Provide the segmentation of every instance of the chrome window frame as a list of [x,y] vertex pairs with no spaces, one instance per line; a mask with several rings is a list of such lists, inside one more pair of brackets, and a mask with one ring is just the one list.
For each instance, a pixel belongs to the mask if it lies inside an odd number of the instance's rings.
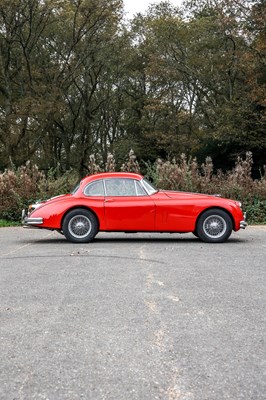
[[[151,196],[159,192],[159,190],[153,187],[147,179],[143,178],[142,177],[141,181],[139,181],[141,185],[149,197],[150,196]],[[150,194],[144,184],[145,183],[150,184],[154,191],[151,193]]]
[[[123,197],[144,197],[149,195],[141,183],[141,181],[133,178],[121,177],[116,177],[114,178],[104,178],[103,180],[105,193],[105,197],[118,197],[116,198]],[[134,181],[135,191],[136,192],[135,195],[108,195],[107,192],[106,185],[106,181],[113,180],[123,180],[121,179],[125,180]],[[138,194],[137,191],[137,183],[139,183],[144,192],[144,194]]]
[[[90,182],[84,187],[83,191],[83,195],[87,197],[106,197],[106,192],[104,183],[104,179],[97,179],[97,180]],[[86,189],[91,185],[96,183],[98,182],[102,182],[103,186],[103,190],[104,194],[102,195],[89,195],[85,193]]]

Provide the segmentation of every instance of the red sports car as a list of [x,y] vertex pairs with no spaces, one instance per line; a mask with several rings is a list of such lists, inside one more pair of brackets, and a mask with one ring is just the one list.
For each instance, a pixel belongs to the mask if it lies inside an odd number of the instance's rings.
[[239,202],[210,195],[162,190],[158,190],[141,175],[130,173],[102,173],[85,177],[71,194],[62,195],[30,206],[28,210],[23,210],[22,214],[23,224],[27,226],[60,231],[71,242],[83,243],[92,241],[96,234],[100,231],[148,232],[192,232],[204,242],[225,242],[231,234],[232,230],[237,231],[241,228],[245,228],[247,224]]

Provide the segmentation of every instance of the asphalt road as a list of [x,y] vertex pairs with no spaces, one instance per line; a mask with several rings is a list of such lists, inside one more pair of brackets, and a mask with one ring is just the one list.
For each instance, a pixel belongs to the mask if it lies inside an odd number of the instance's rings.
[[249,227],[244,231],[234,233],[226,244],[204,244],[192,235],[148,234],[99,234],[92,244],[78,245],[68,243],[59,233],[19,228],[0,228],[0,359],[0,400],[34,399],[49,400],[99,399],[114,400],[224,400],[250,400],[265,399],[266,390],[265,307],[266,227]]

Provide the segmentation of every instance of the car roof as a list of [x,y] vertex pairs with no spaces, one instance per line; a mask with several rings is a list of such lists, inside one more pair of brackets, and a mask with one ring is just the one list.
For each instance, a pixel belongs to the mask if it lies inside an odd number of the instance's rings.
[[126,178],[139,180],[143,179],[143,176],[141,174],[126,172],[107,172],[103,173],[100,173],[89,175],[85,177],[82,179],[82,183],[86,183],[91,182],[95,180],[113,178]]

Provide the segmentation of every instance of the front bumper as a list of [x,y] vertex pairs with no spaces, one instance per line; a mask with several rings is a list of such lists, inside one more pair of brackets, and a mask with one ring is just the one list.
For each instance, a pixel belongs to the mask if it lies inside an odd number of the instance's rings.
[[246,221],[246,213],[243,213],[244,219],[245,220],[240,221],[240,227],[241,229],[245,229],[247,226],[248,225]]
[[22,224],[27,227],[28,226],[33,226],[42,225],[43,223],[43,218],[40,217],[36,218],[31,217],[27,214],[26,210],[22,210]]

